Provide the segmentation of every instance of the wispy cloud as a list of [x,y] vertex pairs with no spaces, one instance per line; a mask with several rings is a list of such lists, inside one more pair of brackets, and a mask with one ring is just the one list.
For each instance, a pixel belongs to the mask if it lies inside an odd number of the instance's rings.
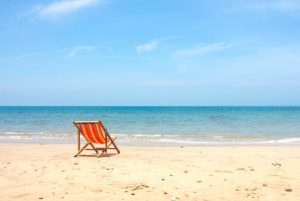
[[71,49],[58,49],[56,50],[44,51],[36,52],[26,53],[19,55],[13,59],[11,59],[18,62],[20,61],[27,58],[33,57],[37,57],[45,55],[48,55],[59,54],[67,52],[67,51]]
[[244,10],[261,11],[265,12],[268,11],[287,12],[295,12],[300,11],[300,0],[269,0],[259,1],[255,0],[257,1],[251,1],[251,3],[240,5],[235,6],[233,9],[234,10]]
[[206,45],[200,44],[194,47],[178,50],[174,52],[173,56],[178,57],[186,57],[197,56],[206,53],[214,52],[219,51],[233,47],[235,45],[230,44],[220,43],[214,43]]
[[139,45],[136,47],[136,51],[139,53],[148,52],[156,49],[158,45],[159,41],[160,40],[155,39],[157,40],[153,40],[147,43]]
[[181,38],[184,36],[176,35],[170,35],[168,36],[162,37],[154,39],[150,41],[139,45],[135,47],[137,53],[141,53],[148,52],[155,50],[159,48],[160,45],[161,47],[163,43],[169,40],[177,38]]
[[92,51],[96,49],[98,47],[92,46],[77,46],[70,48],[66,48],[54,50],[45,51],[26,53],[22,54],[10,59],[1,59],[0,57],[0,61],[10,61],[19,62],[25,59],[32,57],[39,57],[47,55],[60,55],[64,57],[75,57],[81,54],[82,53],[87,53]]
[[97,48],[94,46],[77,46],[73,48],[69,51],[68,55],[69,57],[73,57],[77,56],[80,52],[89,52]]
[[44,18],[53,17],[57,17],[66,14],[78,11],[78,10],[96,5],[103,4],[105,3],[105,0],[58,0],[60,1],[55,1],[49,4],[45,5],[38,5],[34,6],[31,12],[33,15]]
[[1,27],[6,30],[13,32],[18,32],[16,31],[18,30],[13,27],[9,25],[5,24],[0,24],[0,28]]

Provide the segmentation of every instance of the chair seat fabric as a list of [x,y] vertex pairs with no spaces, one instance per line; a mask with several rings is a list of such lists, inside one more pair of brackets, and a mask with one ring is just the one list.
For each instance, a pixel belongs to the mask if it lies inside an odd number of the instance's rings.
[[95,122],[97,123],[76,123],[80,129],[82,134],[84,135],[87,140],[93,143],[104,144],[105,142],[109,142],[109,138],[106,138],[104,132],[105,132],[102,126],[99,122]]

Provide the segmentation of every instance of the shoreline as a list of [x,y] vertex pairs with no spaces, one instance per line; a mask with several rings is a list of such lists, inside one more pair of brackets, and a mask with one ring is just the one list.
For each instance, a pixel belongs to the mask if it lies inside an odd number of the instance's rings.
[[[115,141],[120,145],[124,147],[157,147],[155,148],[164,147],[193,147],[197,148],[206,147],[300,147],[300,143],[274,143],[246,142],[220,142],[198,143],[186,143],[158,142],[150,142],[152,141],[144,142],[138,141],[126,142],[126,143],[118,141],[118,139]],[[16,140],[3,140],[3,138],[0,144],[1,147],[1,144],[9,145],[9,144],[30,145],[73,145],[77,145],[77,141],[32,141],[28,140],[24,141]],[[84,144],[85,140],[81,140],[83,146]]]

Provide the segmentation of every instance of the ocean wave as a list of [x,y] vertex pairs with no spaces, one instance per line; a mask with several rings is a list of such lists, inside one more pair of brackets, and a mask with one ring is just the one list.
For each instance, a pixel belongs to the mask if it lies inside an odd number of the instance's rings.
[[300,142],[300,137],[295,137],[297,138],[286,138],[275,140],[269,140],[261,142],[262,143],[277,144],[291,143],[295,143]]
[[285,138],[276,140],[252,141],[208,141],[194,140],[186,139],[188,140],[176,139],[159,139],[158,142],[166,143],[185,144],[192,144],[196,145],[197,144],[199,145],[204,144],[209,145],[209,144],[213,145],[224,144],[224,145],[229,144],[227,145],[236,144],[245,144],[243,145],[252,144],[275,144],[300,144],[300,137],[295,137],[297,138]]
[[162,138],[166,137],[166,138],[170,137],[171,138],[175,137],[176,138],[192,136],[197,136],[195,135],[188,135],[172,134],[124,134],[112,133],[111,135],[119,137],[131,137],[148,138]]
[[43,132],[14,132],[10,131],[8,132],[4,132],[4,134],[11,135],[42,135],[45,133]]
[[[209,134],[203,135],[181,134],[134,134],[118,133],[114,133],[111,135],[118,137],[119,140],[125,144],[130,142],[153,143],[153,142],[174,144],[209,145],[217,145],[244,144],[244,145],[251,144],[257,145],[262,144],[300,144],[300,136],[275,139],[274,140],[275,136],[269,138],[269,139],[263,136],[232,135],[225,135]],[[51,140],[58,140],[65,141],[76,140],[77,134],[73,133],[32,132],[15,132],[7,131],[5,132],[0,132],[0,139],[9,140],[36,140],[45,140],[51,142]]]
[[47,139],[62,139],[71,138],[75,137],[75,135],[68,133],[54,133],[36,132],[0,132],[0,139],[4,139],[7,140],[11,139],[13,140],[17,139],[21,140],[42,139],[40,140]]

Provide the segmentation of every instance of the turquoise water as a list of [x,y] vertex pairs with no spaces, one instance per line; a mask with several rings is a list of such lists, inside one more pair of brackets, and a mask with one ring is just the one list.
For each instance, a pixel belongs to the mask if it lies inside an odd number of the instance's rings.
[[213,144],[240,143],[248,144],[255,143],[300,143],[300,107],[0,107],[0,141],[5,142],[74,142],[75,138],[75,130],[72,124],[72,120],[96,120],[101,119],[111,133],[118,136],[121,143],[157,143]]

